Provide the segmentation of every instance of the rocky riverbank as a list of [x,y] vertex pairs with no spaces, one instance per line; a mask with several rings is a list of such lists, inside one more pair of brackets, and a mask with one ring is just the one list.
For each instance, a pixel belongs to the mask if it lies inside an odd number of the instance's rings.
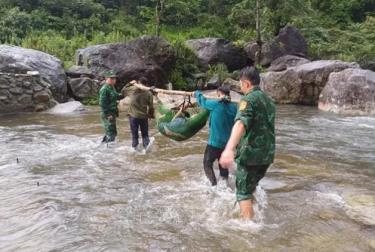
[[[76,65],[65,71],[60,60],[45,53],[29,49],[14,46],[0,45],[0,71],[4,72],[1,76],[0,96],[1,112],[38,111],[48,109],[58,102],[65,102],[70,98],[80,101],[84,99],[97,96],[103,79],[103,73],[110,69],[114,69],[119,76],[118,90],[128,81],[144,76],[148,77],[151,85],[162,88],[166,87],[177,61],[176,50],[166,41],[158,37],[144,36],[126,43],[122,43],[98,45],[77,50],[76,57]],[[307,43],[297,29],[293,27],[285,27],[278,36],[262,45],[261,65],[267,70],[262,75],[261,87],[266,92],[279,104],[291,104],[317,106],[323,110],[337,113],[375,115],[375,73],[369,70],[362,70],[357,63],[328,60],[321,60],[311,61],[308,57]],[[204,38],[185,41],[185,45],[197,58],[197,68],[203,73],[190,73],[196,84],[196,88],[210,89],[222,85],[229,85],[233,91],[240,92],[238,81],[235,74],[223,81],[216,75],[210,80],[204,72],[215,64],[224,64],[229,71],[235,73],[243,67],[253,64],[257,45],[251,41],[242,48],[237,46],[231,42],[220,38]],[[40,77],[26,75],[27,71],[39,71]]]

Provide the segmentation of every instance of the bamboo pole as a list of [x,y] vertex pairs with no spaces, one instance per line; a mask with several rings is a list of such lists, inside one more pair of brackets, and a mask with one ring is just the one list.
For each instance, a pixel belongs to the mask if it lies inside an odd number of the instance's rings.
[[[177,90],[170,90],[155,88],[148,87],[138,83],[134,82],[130,82],[130,84],[131,84],[138,88],[142,90],[150,91],[152,88],[154,92],[159,93],[172,95],[191,96],[193,97],[194,92],[181,91]],[[222,99],[216,96],[212,96],[204,95],[205,98],[210,99],[217,100],[219,100]],[[231,100],[231,102],[235,103],[239,103],[239,100]]]
[[[154,88],[153,91],[157,93],[160,93],[172,95],[190,96],[193,96],[193,93],[191,92],[184,91],[172,90],[168,90],[164,89]],[[148,87],[138,83],[134,82],[132,84],[132,82],[130,83],[139,89],[148,91],[152,89],[153,88]]]

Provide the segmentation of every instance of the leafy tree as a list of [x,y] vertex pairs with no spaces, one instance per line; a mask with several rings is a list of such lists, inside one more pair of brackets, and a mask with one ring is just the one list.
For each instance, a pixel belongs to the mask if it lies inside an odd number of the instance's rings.
[[31,19],[30,15],[27,13],[22,11],[17,7],[4,11],[3,9],[0,14],[2,17],[0,20],[0,43],[7,43],[20,44],[21,40],[25,37],[29,29],[29,26]]

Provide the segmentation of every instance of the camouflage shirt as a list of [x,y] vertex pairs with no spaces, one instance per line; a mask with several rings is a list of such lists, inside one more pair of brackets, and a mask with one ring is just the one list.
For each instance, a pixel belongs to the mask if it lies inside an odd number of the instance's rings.
[[246,132],[241,139],[237,149],[236,162],[240,165],[246,166],[259,165],[265,165],[273,163],[275,152],[275,106],[273,100],[266,95],[259,87],[254,87],[251,91],[242,98],[240,102],[239,107],[235,120],[241,120],[245,127]]
[[101,87],[101,88],[99,92],[99,102],[103,115],[106,116],[113,115],[118,116],[117,100],[119,99],[119,94],[115,89],[115,88],[110,85],[106,83]]

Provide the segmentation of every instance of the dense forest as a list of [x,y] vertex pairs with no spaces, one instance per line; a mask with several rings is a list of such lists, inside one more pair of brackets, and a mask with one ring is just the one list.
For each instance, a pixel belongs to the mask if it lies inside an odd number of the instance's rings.
[[[145,34],[157,34],[156,23],[160,23],[161,36],[174,45],[191,38],[214,37],[220,37],[233,41],[239,46],[256,39],[255,18],[256,0],[0,0],[0,43],[6,43],[40,50],[56,56],[65,62],[65,67],[69,67],[73,62],[75,50],[96,44],[127,41]],[[268,39],[274,36],[288,23],[298,27],[309,43],[309,56],[315,59],[339,59],[347,61],[356,61],[364,65],[375,61],[375,0],[265,0],[261,0],[261,32],[263,39]]]

